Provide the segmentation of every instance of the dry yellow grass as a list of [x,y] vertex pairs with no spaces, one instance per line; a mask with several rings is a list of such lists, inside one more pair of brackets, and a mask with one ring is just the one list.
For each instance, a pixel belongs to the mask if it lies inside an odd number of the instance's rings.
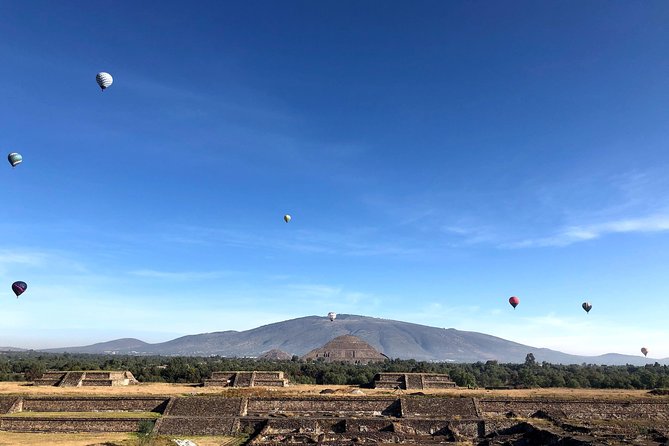
[[[140,442],[135,434],[114,433],[21,433],[0,431],[0,446],[72,446],[99,446],[103,445],[132,446],[138,446]],[[221,436],[183,436],[169,437],[159,436],[151,444],[157,446],[175,444],[170,438],[183,439],[189,439],[199,446],[237,446],[241,443],[238,438]]]
[[42,412],[22,411],[14,413],[2,415],[6,417],[25,418],[37,417],[58,418],[142,418],[156,418],[160,417],[160,414],[155,412],[136,412],[114,411],[92,412]]
[[[0,395],[83,396],[165,396],[206,394],[236,396],[279,396],[283,395],[302,396],[319,395],[322,390],[331,389],[335,391],[334,396],[351,395],[352,391],[360,388],[356,386],[334,385],[293,385],[283,388],[235,388],[203,387],[193,384],[146,383],[132,386],[104,387],[63,387],[33,386],[28,383],[0,382]],[[576,399],[580,398],[597,399],[641,398],[663,398],[651,395],[645,390],[593,389],[578,389],[558,388],[503,390],[465,389],[448,389],[422,390],[427,395],[482,397],[555,398]],[[396,391],[380,389],[360,389],[366,396],[389,396],[410,395],[413,391]]]
[[0,431],[0,446],[15,446],[19,445],[26,446],[85,446],[98,445],[106,443],[110,443],[122,445],[134,441],[135,436],[131,434],[99,433],[84,433],[80,434],[62,433],[24,433],[4,432]]

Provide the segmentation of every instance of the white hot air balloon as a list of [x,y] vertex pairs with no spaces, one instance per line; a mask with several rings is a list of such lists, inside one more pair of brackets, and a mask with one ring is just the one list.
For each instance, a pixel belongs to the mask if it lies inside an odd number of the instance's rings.
[[290,222],[292,218],[290,215],[286,214],[283,218],[286,223]]
[[104,72],[101,72],[96,75],[96,81],[97,83],[100,87],[103,92],[106,88],[107,88],[112,85],[113,81],[113,80],[112,76],[108,73]]
[[330,321],[334,321],[337,315],[337,314],[333,312],[329,312],[328,315],[328,319],[329,317]]

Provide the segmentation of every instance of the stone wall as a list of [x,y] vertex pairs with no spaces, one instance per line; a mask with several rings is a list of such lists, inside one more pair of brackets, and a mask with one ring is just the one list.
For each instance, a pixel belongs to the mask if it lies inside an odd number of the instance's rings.
[[83,386],[112,386],[113,384],[112,380],[106,379],[85,379],[87,380],[82,380],[80,385]]
[[351,398],[285,398],[250,398],[248,402],[247,411],[249,415],[260,415],[284,412],[304,416],[309,416],[326,413],[337,413],[342,415],[393,416],[399,416],[399,403],[398,399],[382,398],[359,397]]
[[661,402],[649,400],[622,400],[618,401],[612,400],[607,401],[599,400],[579,400],[507,399],[503,400],[495,399],[482,399],[477,401],[483,417],[498,416],[503,416],[510,413],[520,417],[529,417],[540,410],[560,418],[579,420],[600,419],[613,420],[650,419],[665,422],[669,421],[669,401],[665,400]]
[[17,403],[20,398],[18,397],[1,397],[0,400],[0,414],[4,414],[11,413],[17,404]]
[[168,411],[163,415],[176,416],[203,417],[240,417],[244,401],[243,398],[232,398],[204,396],[194,396],[192,397],[175,397]]
[[456,398],[442,397],[438,398],[426,397],[403,397],[401,400],[402,417],[434,418],[438,418],[446,420],[461,419],[471,419],[478,418],[475,405],[473,398]]
[[64,387],[75,387],[79,386],[82,378],[83,378],[84,372],[69,371],[57,386]]
[[156,430],[159,434],[170,435],[235,435],[239,430],[239,418],[207,417],[195,417],[167,416],[162,419],[160,424]]
[[35,412],[83,412],[106,411],[123,411],[162,412],[169,399],[162,397],[75,397],[71,398],[65,397],[25,397],[23,400],[23,410]]

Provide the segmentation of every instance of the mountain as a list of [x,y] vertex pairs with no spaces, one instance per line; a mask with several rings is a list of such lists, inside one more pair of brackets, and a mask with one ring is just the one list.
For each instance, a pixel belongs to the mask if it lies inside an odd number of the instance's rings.
[[90,346],[76,347],[72,347],[60,349],[51,349],[39,350],[42,351],[53,351],[75,353],[116,354],[136,354],[145,353],[151,345],[138,339],[132,338],[123,338],[106,342],[94,344]]
[[[122,339],[86,346],[42,350],[54,352],[144,354],[200,356],[218,355],[232,357],[256,357],[272,349],[279,349],[293,355],[301,356],[341,335],[354,335],[365,341],[390,358],[412,359],[429,361],[472,362],[494,360],[501,362],[524,362],[526,355],[531,352],[538,362],[573,364],[587,363],[602,364],[630,364],[641,365],[655,363],[655,359],[627,355],[609,354],[594,357],[571,355],[548,349],[529,346],[481,333],[432,327],[398,321],[354,315],[340,314],[334,322],[325,317],[309,316],[275,323],[244,331],[226,331],[184,336],[166,342],[151,344],[135,339]],[[663,364],[669,364],[669,360],[656,360]]]

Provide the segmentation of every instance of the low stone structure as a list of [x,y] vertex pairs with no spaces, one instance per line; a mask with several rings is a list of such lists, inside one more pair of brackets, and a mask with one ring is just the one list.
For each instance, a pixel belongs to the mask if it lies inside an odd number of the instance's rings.
[[304,360],[318,360],[326,362],[345,362],[359,364],[367,364],[371,362],[383,362],[389,358],[378,351],[368,343],[355,336],[349,335],[344,335],[335,338],[319,348],[312,350],[301,358]]
[[445,374],[413,373],[379,373],[374,377],[373,384],[373,388],[388,389],[417,390],[432,389],[453,388],[457,387],[456,383],[450,380],[449,376]]
[[80,387],[81,386],[118,386],[129,385],[138,383],[130,371],[49,371],[44,373],[41,377],[33,382],[33,385],[38,386]]
[[[669,428],[669,397],[592,400],[521,398],[486,398],[427,396],[359,396],[318,396],[234,397],[198,395],[179,397],[48,397],[14,396],[0,397],[0,430],[34,432],[130,432],[155,421],[154,432],[166,435],[250,435],[249,445],[305,444],[339,445],[395,443],[424,445],[457,443],[483,446],[509,444],[550,444],[573,445],[635,444],[652,445],[667,444]],[[138,413],[133,417],[93,416],[96,411],[151,412],[155,414]],[[78,418],[69,413],[45,415],[45,412],[83,412]],[[16,411],[29,413],[12,416]]]
[[203,386],[241,387],[283,387],[287,386],[288,382],[282,371],[224,371],[220,372],[213,372],[211,378],[203,381]]

